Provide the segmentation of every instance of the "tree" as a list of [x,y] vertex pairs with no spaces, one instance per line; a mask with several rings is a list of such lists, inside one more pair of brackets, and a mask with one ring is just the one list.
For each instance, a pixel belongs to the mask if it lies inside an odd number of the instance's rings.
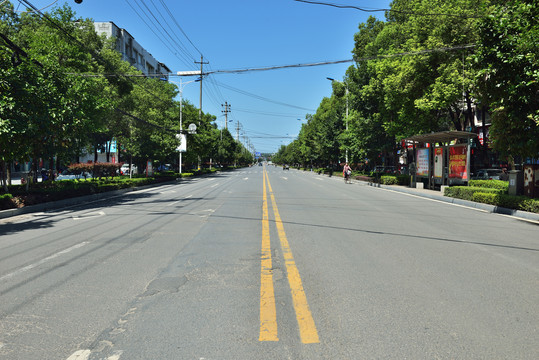
[[539,5],[533,1],[516,1],[495,1],[488,9],[490,15],[482,19],[479,29],[479,43],[476,49],[475,66],[477,70],[477,96],[491,111],[492,125],[490,129],[490,139],[495,149],[505,155],[538,158],[539,154],[539,25]]

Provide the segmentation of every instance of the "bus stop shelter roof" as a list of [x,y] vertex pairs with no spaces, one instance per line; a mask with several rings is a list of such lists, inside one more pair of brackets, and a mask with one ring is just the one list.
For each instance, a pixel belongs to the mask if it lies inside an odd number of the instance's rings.
[[469,139],[477,137],[477,133],[462,131],[444,131],[440,132],[425,134],[420,134],[409,137],[403,140],[419,143],[444,143],[452,141],[456,139]]

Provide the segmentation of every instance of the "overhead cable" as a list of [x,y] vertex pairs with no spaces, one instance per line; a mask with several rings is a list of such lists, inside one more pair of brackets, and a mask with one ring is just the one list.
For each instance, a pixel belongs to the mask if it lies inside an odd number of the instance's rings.
[[368,9],[350,5],[343,5],[339,4],[322,2],[306,0],[293,0],[295,1],[310,4],[318,5],[322,5],[339,8],[348,9],[353,9],[365,12],[392,12],[396,13],[412,15],[421,16],[446,16],[464,18],[482,18],[486,16],[480,15],[466,15],[462,14],[450,13],[424,13],[409,11],[404,11],[392,9]]

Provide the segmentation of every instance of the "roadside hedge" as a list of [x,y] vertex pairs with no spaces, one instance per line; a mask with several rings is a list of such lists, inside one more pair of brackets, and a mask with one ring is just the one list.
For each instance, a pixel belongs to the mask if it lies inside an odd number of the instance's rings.
[[470,180],[469,182],[469,186],[473,187],[490,188],[496,189],[503,190],[506,192],[508,191],[509,183],[508,181],[498,180]]
[[13,196],[12,194],[3,194],[1,195],[0,196],[0,209],[15,207],[11,203]]
[[385,175],[381,176],[381,184],[388,185],[409,185],[410,183],[410,176],[406,175]]
[[501,193],[483,192],[477,192],[473,194],[472,201],[489,204],[496,206],[513,209],[531,212],[539,213],[539,199],[531,199],[525,196],[515,196]]
[[444,196],[446,196],[465,200],[474,201],[473,198],[474,193],[478,193],[479,192],[483,193],[496,194],[501,194],[506,191],[500,189],[479,187],[471,186],[452,186],[445,188]]

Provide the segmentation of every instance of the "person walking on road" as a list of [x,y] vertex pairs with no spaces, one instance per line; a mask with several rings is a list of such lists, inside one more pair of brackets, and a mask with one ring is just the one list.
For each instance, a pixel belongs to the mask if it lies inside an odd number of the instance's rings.
[[343,168],[343,176],[345,183],[351,183],[351,175],[352,171],[350,166],[349,166],[348,162],[346,162]]

